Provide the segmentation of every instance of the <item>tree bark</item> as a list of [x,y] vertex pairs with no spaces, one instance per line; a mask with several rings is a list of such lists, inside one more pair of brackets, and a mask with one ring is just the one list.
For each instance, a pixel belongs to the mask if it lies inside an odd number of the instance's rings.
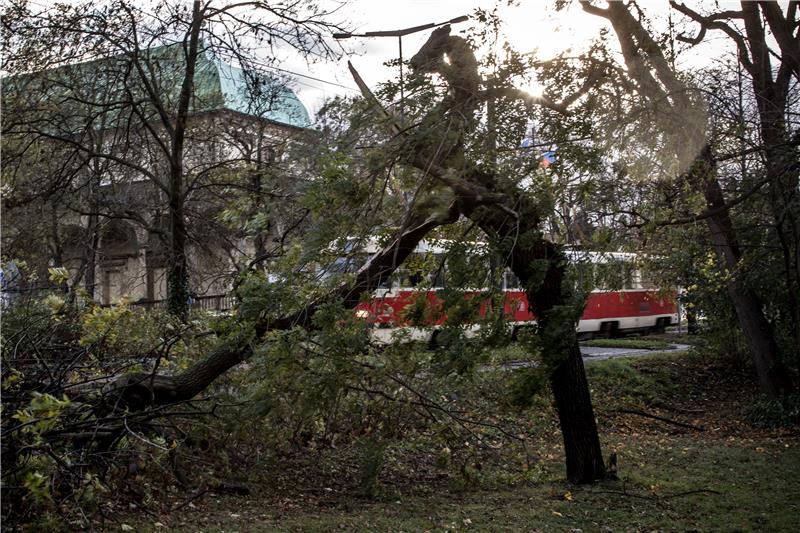
[[577,341],[570,346],[566,359],[552,371],[550,381],[557,407],[564,446],[566,459],[567,478],[571,483],[582,484],[605,478],[606,471],[583,362]]
[[[587,379],[576,333],[577,322],[583,309],[575,308],[576,304],[563,280],[567,261],[561,249],[552,243],[541,241],[535,249],[543,250],[543,257],[536,257],[538,261],[547,260],[547,269],[544,280],[535,291],[528,290],[528,298],[535,313],[541,333],[544,361],[558,361],[551,372],[550,381],[557,407],[566,457],[567,478],[574,483],[588,483],[604,478],[606,473]],[[514,274],[530,269],[525,265],[516,265],[521,261],[515,259]]]
[[[583,309],[572,297],[571,290],[564,282],[564,275],[568,262],[559,246],[541,238],[527,246],[514,245],[512,251],[510,268],[526,288],[526,295],[537,320],[537,327],[541,341],[543,362],[550,370],[549,380],[556,404],[564,446],[567,478],[570,482],[578,484],[590,483],[606,476],[606,470],[584,367],[576,332],[577,321]],[[499,241],[517,235],[524,235],[526,240],[538,233],[539,217],[534,213],[525,213],[524,202],[520,201],[521,219],[511,221],[506,213],[488,206],[466,214],[489,235],[495,236]]]
[[185,320],[187,316],[189,303],[188,268],[186,253],[188,238],[184,212],[184,204],[182,196],[182,169],[173,172],[170,178],[169,218],[170,222],[170,244],[168,260],[168,270],[167,283],[168,287],[167,304],[170,313]]
[[84,275],[84,287],[88,295],[93,299],[95,294],[97,259],[97,252],[99,244],[99,217],[96,213],[94,206],[92,206],[92,212],[88,217],[88,223],[86,231],[87,237],[87,244],[84,255],[85,272]]
[[200,8],[200,1],[193,2],[192,20],[185,52],[186,69],[181,88],[174,128],[172,132],[169,173],[168,202],[170,225],[170,250],[168,266],[168,311],[185,321],[189,306],[188,265],[186,251],[188,239],[184,209],[185,202],[183,180],[184,163],[183,165],[185,136],[194,82],[194,78],[199,49],[199,36],[203,20]]
[[[664,119],[664,133],[670,137],[677,161],[687,172],[690,184],[703,195],[712,216],[706,219],[711,235],[712,245],[721,265],[731,276],[726,289],[749,347],[762,391],[774,398],[788,391],[789,377],[780,360],[778,347],[772,327],[764,314],[763,304],[756,293],[746,285],[740,270],[741,253],[734,228],[716,172],[716,165],[709,142],[706,120],[698,120],[705,112],[702,102],[691,99],[691,90],[665,59],[661,49],[639,20],[633,17],[627,5],[621,2],[608,2],[608,7],[602,10],[587,0],[580,0],[582,8],[588,13],[605,18],[611,22],[618,39],[631,79],[637,83],[639,95]],[[739,40],[740,57],[750,71],[754,65],[742,55],[743,40]],[[673,1],[671,5],[682,12],[692,11]]]
[[729,211],[724,209],[725,202],[722,190],[716,177],[716,164],[710,147],[706,145],[692,169],[691,181],[696,184],[704,184],[703,192],[708,208],[715,213],[706,219],[713,247],[720,262],[730,277],[730,281],[726,284],[726,289],[745,337],[756,371],[761,390],[772,397],[778,397],[792,390],[788,372],[779,359],[779,351],[771,325],[764,315],[762,299],[743,281],[740,266],[741,252]]

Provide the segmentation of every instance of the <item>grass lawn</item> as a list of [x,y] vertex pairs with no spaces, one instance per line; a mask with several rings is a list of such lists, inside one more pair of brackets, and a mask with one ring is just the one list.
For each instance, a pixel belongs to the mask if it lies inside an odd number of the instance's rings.
[[665,340],[644,338],[612,338],[608,339],[594,339],[581,342],[581,344],[586,346],[640,349],[661,350],[668,349],[671,343]]
[[397,494],[379,501],[367,501],[345,496],[265,502],[227,497],[208,502],[192,512],[173,517],[173,529],[180,531],[332,531],[435,531],[458,530],[489,531],[567,531],[578,529],[585,531],[796,531],[800,505],[797,497],[800,472],[800,449],[796,444],[749,441],[724,441],[704,445],[695,438],[680,437],[638,439],[635,444],[612,443],[622,450],[621,480],[579,488],[557,480],[543,481],[519,487],[424,494]]
[[[505,412],[502,420],[518,424],[526,447],[515,441],[492,440],[483,448],[471,445],[442,459],[442,451],[424,430],[387,444],[377,492],[370,498],[358,496],[358,451],[354,446],[320,447],[250,463],[238,471],[254,488],[249,496],[222,495],[207,491],[192,499],[185,493],[173,493],[163,507],[145,515],[134,511],[122,513],[110,529],[118,531],[123,522],[139,531],[450,531],[797,531],[800,520],[800,436],[796,428],[769,429],[752,426],[747,411],[757,393],[748,373],[723,361],[711,361],[695,354],[657,354],[646,358],[597,362],[587,367],[605,454],[617,453],[619,480],[578,487],[565,482],[558,421],[547,393],[530,409]],[[481,372],[470,386],[476,388],[510,379],[511,372]],[[683,425],[648,418],[640,413],[657,416]]]

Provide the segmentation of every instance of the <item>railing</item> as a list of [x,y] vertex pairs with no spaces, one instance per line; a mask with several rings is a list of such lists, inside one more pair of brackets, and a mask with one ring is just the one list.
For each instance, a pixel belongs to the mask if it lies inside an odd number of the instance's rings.
[[[225,311],[231,310],[235,304],[235,300],[233,296],[225,294],[219,295],[208,295],[191,297],[189,301],[190,308],[194,310]],[[166,307],[168,300],[138,300],[128,305],[150,309],[157,309]]]
[[40,285],[34,286],[30,286],[11,288],[3,288],[0,292],[0,306],[4,309],[8,308],[19,303],[41,299],[51,294],[63,295],[64,291],[60,287],[48,285]]
[[[7,308],[19,302],[42,298],[50,294],[64,295],[64,291],[60,287],[46,286],[35,286],[21,289],[4,289],[0,295],[0,307]],[[235,306],[235,298],[227,294],[196,296],[190,298],[189,307],[194,310],[221,311],[229,311]],[[155,309],[166,308],[167,300],[142,300],[132,301],[128,304],[133,307],[139,307],[147,309]],[[110,307],[116,304],[101,304],[102,307]]]

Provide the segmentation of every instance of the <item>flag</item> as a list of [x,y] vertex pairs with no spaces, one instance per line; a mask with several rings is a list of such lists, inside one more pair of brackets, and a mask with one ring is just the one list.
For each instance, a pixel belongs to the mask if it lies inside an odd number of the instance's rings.
[[552,164],[556,162],[556,158],[555,151],[549,151],[542,154],[542,159],[540,162],[540,168],[547,168]]

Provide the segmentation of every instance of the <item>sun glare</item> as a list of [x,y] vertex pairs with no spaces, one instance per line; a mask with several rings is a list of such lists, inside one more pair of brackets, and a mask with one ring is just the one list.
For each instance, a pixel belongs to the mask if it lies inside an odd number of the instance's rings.
[[539,83],[535,81],[531,81],[525,85],[523,85],[522,90],[526,93],[533,97],[538,98],[543,97],[543,90],[542,86],[538,84]]

